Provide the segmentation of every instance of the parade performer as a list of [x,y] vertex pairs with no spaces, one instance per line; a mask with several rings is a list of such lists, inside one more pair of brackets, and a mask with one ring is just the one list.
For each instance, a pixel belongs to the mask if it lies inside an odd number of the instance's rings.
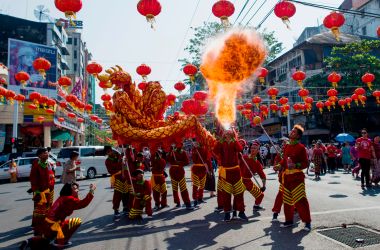
[[191,177],[193,185],[193,192],[192,194],[194,202],[194,206],[200,203],[204,203],[203,197],[204,189],[206,181],[206,174],[211,174],[210,171],[213,171],[212,166],[211,159],[211,155],[206,148],[201,146],[197,143],[194,143],[194,146],[192,150],[192,155],[193,165],[191,169]]
[[[243,155],[243,159],[239,163],[243,182],[247,191],[250,192],[255,199],[255,205],[253,206],[253,210],[263,210],[264,208],[260,205],[264,197],[264,193],[263,193],[266,189],[266,176],[263,170],[263,166],[262,165],[257,158],[259,151],[260,146],[258,142],[253,142],[250,147],[248,155]],[[257,173],[260,177],[263,184],[261,188],[254,184],[252,180],[253,176],[252,174],[256,174]]]
[[37,150],[36,154],[38,158],[32,164],[30,175],[30,181],[33,194],[34,208],[32,220],[32,226],[34,229],[34,235],[41,235],[42,226],[43,226],[46,214],[46,213],[51,206],[53,202],[54,198],[54,190],[55,178],[53,170],[48,161],[48,152],[46,148],[41,148]]
[[184,144],[180,141],[177,141],[175,149],[174,147],[168,156],[168,161],[171,165],[170,170],[169,168],[169,173],[171,180],[173,193],[174,203],[176,203],[176,207],[180,207],[180,201],[178,193],[178,186],[181,193],[182,199],[188,210],[192,210],[193,208],[191,205],[186,183],[184,166],[189,165],[189,159],[186,153],[182,148]]
[[144,180],[144,171],[140,169],[137,169],[132,173],[133,181],[134,192],[133,197],[134,195],[133,203],[129,213],[129,219],[135,219],[142,220],[143,209],[145,206],[145,211],[149,219],[150,218],[152,217],[151,196],[152,190],[151,185],[149,180]]
[[165,175],[164,173],[166,165],[166,162],[163,154],[165,153],[160,150],[157,150],[155,154],[155,155],[151,161],[151,169],[152,171],[151,184],[153,192],[153,197],[155,204],[154,210],[158,210],[167,207],[167,188],[165,180]]
[[233,130],[228,130],[224,132],[222,139],[217,142],[215,146],[214,151],[219,160],[219,181],[222,191],[218,196],[221,194],[222,195],[223,207],[225,214],[224,221],[231,221],[231,214],[232,209],[231,202],[231,195],[235,196],[234,197],[233,208],[234,211],[239,211],[238,217],[244,220],[248,220],[248,219],[244,212],[244,199],[243,195],[245,190],[245,187],[242,181],[239,164],[239,155],[243,148],[242,147],[237,140],[237,136]]
[[308,164],[306,149],[304,145],[299,142],[304,130],[301,125],[295,125],[289,135],[290,142],[284,148],[283,158],[280,163],[282,169],[284,169],[283,176],[283,198],[285,218],[285,222],[280,226],[285,227],[293,226],[294,206],[297,210],[301,219],[305,224],[304,230],[309,231],[311,230],[311,221],[309,204],[306,196],[305,185],[305,176],[302,170],[307,168]]
[[132,173],[136,171],[138,169],[140,169],[144,171],[144,166],[143,162],[144,158],[142,153],[140,152],[139,151],[136,155],[136,159],[134,160],[133,164],[132,164],[128,167],[130,167],[130,173]]
[[113,199],[112,201],[114,213],[114,218],[116,219],[120,217],[121,215],[119,211],[120,203],[122,200],[123,206],[123,212],[128,214],[129,210],[128,204],[131,181],[128,177],[129,177],[128,169],[123,169],[123,163],[122,156],[117,152],[113,150],[111,146],[105,146],[104,149],[106,155],[108,156],[105,163],[107,170],[111,176],[111,182],[114,189]]
[[75,218],[65,219],[72,214],[74,210],[78,210],[87,207],[93,198],[96,187],[94,184],[90,184],[90,188],[89,192],[85,198],[81,200],[78,198],[79,184],[75,183],[66,183],[60,191],[60,196],[54,203],[47,213],[44,222],[43,220],[42,234],[26,240],[20,245],[20,249],[27,249],[28,247],[32,249],[49,249],[49,245],[51,241],[55,240],[54,245],[60,248],[71,245],[69,240],[81,224],[81,218]]

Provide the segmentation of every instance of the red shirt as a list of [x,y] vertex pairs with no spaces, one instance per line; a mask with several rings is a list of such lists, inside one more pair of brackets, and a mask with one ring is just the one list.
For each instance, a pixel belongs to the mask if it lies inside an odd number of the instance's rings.
[[106,167],[108,172],[112,175],[117,173],[118,172],[122,170],[122,161],[121,156],[117,156],[115,157],[108,157],[105,162]]
[[46,167],[41,166],[39,163],[39,159],[36,159],[32,164],[32,166],[30,174],[30,180],[33,193],[37,191],[42,192],[49,188],[51,192],[53,189],[54,191],[55,178],[54,173],[48,161]]
[[245,163],[241,160],[240,162],[240,166],[241,174],[243,178],[252,178],[252,176],[251,172],[254,174],[256,174],[257,173],[260,177],[262,179],[266,179],[266,176],[263,170],[262,164],[258,161],[256,157],[250,157],[252,156],[243,155],[244,159],[248,166],[251,171],[250,172],[248,169]]
[[371,140],[372,139],[366,138],[361,137],[356,140],[357,145],[358,157],[361,158],[367,159],[371,159],[372,155],[372,148],[371,148],[373,144]]
[[337,149],[334,145],[329,145],[329,147],[328,145],[326,149],[327,151],[327,157],[331,158],[335,158],[336,157]]
[[[203,147],[193,147],[192,152],[192,156],[193,164],[207,164],[207,167],[210,169],[208,170],[212,169],[211,156],[211,154]],[[198,156],[200,155],[202,158],[202,159]]]
[[166,166],[166,162],[165,159],[161,158],[154,157],[151,162],[152,164],[152,174],[163,174],[164,171]]
[[138,198],[146,198],[150,197],[150,196],[152,192],[151,184],[149,180],[145,180],[141,183],[139,183],[135,180],[133,180],[133,185],[135,194],[139,194]]
[[296,166],[294,167],[297,169],[306,169],[308,166],[308,159],[306,149],[304,145],[300,143],[296,143],[298,144],[290,144],[286,145],[284,149],[283,158],[281,162],[283,169],[288,169],[287,164],[287,162],[288,156]]
[[172,165],[178,165],[183,167],[189,164],[189,159],[186,153],[183,149],[177,150],[179,149],[175,149],[170,152],[168,156],[168,162]]
[[225,167],[233,167],[239,165],[239,155],[243,149],[243,148],[240,143],[236,141],[229,142],[222,142],[218,141],[214,149],[214,152],[218,158],[218,159],[220,166]]
[[87,206],[91,201],[93,199],[93,195],[89,192],[86,197],[84,199],[80,200],[79,198],[72,196],[61,196],[54,202],[52,206],[48,211],[46,217],[53,221],[59,221],[63,222],[66,218],[66,217],[71,215],[72,214],[74,210],[78,210],[83,208]]
[[144,170],[144,166],[142,162],[135,160],[137,161],[134,161],[131,165],[130,163],[129,169],[130,167],[130,172],[131,174],[138,169],[145,171]]

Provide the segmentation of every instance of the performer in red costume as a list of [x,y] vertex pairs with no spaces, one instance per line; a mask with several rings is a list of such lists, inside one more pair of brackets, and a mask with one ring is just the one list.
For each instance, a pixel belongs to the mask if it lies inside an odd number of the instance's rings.
[[184,166],[188,165],[189,161],[188,157],[186,153],[182,148],[184,144],[180,141],[176,143],[176,147],[169,153],[168,157],[168,161],[171,165],[170,170],[169,168],[169,173],[171,180],[172,185],[174,202],[177,204],[176,207],[180,207],[180,201],[178,193],[178,186],[181,192],[182,199],[188,210],[192,210],[194,209],[191,205],[186,183]]
[[305,176],[302,170],[307,168],[308,164],[307,152],[305,146],[299,142],[304,130],[302,126],[296,124],[289,134],[290,143],[284,147],[283,160],[279,163],[284,170],[283,177],[283,197],[285,218],[285,222],[280,226],[285,227],[289,227],[294,225],[293,221],[294,213],[294,207],[296,208],[302,221],[305,223],[305,231],[311,231],[311,221],[309,204],[306,196],[305,185]]
[[152,190],[151,185],[149,180],[144,180],[144,171],[140,169],[136,169],[132,174],[133,180],[134,194],[134,198],[132,207],[129,213],[129,219],[135,219],[142,220],[143,209],[145,206],[145,211],[148,217],[148,218],[152,218],[151,196]]
[[[242,159],[240,162],[240,167],[241,171],[242,179],[247,191],[250,192],[255,199],[255,205],[253,206],[253,210],[263,210],[264,208],[260,205],[264,197],[264,192],[266,188],[266,176],[263,170],[263,168],[260,162],[257,158],[259,151],[260,144],[257,142],[253,142],[249,149],[249,155],[243,155],[244,162]],[[256,174],[257,173],[260,177],[263,184],[261,188],[254,184],[252,180],[253,176],[252,174]]]
[[[273,167],[276,172],[278,171],[279,188],[278,192],[276,196],[274,205],[272,209],[273,214],[272,221],[273,222],[277,222],[278,220],[278,216],[281,211],[281,209],[283,202],[283,170],[285,169],[280,168],[279,162],[281,162],[282,158],[282,154],[278,153],[277,154],[274,161],[274,167]],[[288,144],[284,140],[282,149],[283,148]]]
[[123,212],[128,214],[129,210],[128,204],[130,189],[130,183],[128,169],[123,167],[123,161],[122,157],[119,153],[115,151],[109,146],[105,146],[104,150],[107,156],[108,156],[105,162],[106,167],[108,171],[111,176],[111,183],[113,183],[114,192],[113,197],[112,204],[113,202],[114,218],[116,219],[120,217],[121,215],[119,211],[120,204],[121,200],[123,204]]
[[53,243],[56,247],[61,248],[72,244],[68,241],[81,224],[81,218],[74,218],[66,219],[66,217],[71,215],[73,211],[81,209],[87,206],[93,198],[94,192],[96,188],[95,184],[90,184],[90,190],[86,197],[81,201],[78,197],[79,185],[76,183],[66,183],[60,192],[60,196],[54,203],[47,213],[43,225],[42,235],[31,238],[22,242],[19,249],[27,249],[28,247],[32,249],[50,249],[49,245],[51,241],[56,240]]
[[204,189],[206,181],[206,174],[212,171],[211,155],[204,146],[200,146],[198,143],[194,143],[194,146],[192,150],[192,155],[193,165],[191,169],[191,177],[193,185],[193,194],[192,192],[194,202],[194,206],[200,203],[204,203],[203,196]]
[[48,161],[48,151],[44,148],[38,149],[36,154],[38,158],[32,164],[30,175],[30,180],[32,192],[34,193],[33,199],[34,203],[34,208],[32,220],[32,226],[34,229],[34,235],[41,235],[42,231],[42,227],[44,223],[45,217],[48,210],[51,206],[54,200],[54,190],[55,178],[54,173]]
[[161,150],[157,150],[155,154],[155,155],[151,161],[151,169],[152,171],[151,184],[153,192],[153,198],[155,202],[155,205],[154,210],[156,211],[163,208],[167,207],[167,188],[165,180],[165,176],[164,173],[166,165],[166,162],[164,158],[164,152]]
[[129,169],[130,167],[130,172],[132,173],[136,171],[138,169],[144,170],[143,157],[143,155],[140,151],[138,154],[137,152],[136,159],[133,163],[134,164],[130,164]]
[[224,221],[231,221],[231,214],[232,209],[231,202],[231,195],[235,196],[234,197],[233,208],[234,211],[239,211],[238,217],[244,220],[248,220],[248,219],[244,212],[244,200],[243,196],[245,189],[245,187],[242,181],[239,164],[239,155],[243,148],[242,147],[237,140],[237,136],[234,131],[230,130],[224,132],[223,138],[216,143],[214,150],[215,155],[218,157],[219,167],[219,182],[223,191],[221,193],[223,202],[223,206],[225,214]]

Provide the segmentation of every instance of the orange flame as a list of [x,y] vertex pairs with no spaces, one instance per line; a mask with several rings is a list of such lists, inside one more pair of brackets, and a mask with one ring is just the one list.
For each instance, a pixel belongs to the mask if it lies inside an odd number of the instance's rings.
[[266,51],[265,46],[261,38],[252,30],[234,29],[215,40],[207,47],[202,59],[202,63],[200,69],[203,75],[206,79],[209,87],[209,97],[214,103],[217,119],[227,130],[236,119],[236,100],[238,92],[242,91],[244,83],[253,76],[257,69],[263,62],[266,56]]

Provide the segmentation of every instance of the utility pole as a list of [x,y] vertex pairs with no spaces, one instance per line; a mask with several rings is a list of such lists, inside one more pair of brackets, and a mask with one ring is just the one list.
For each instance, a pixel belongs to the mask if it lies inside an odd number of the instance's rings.
[[[12,138],[15,138],[15,141],[18,137],[18,116],[19,114],[18,110],[19,106],[18,101],[15,101],[14,104],[13,121],[13,129]],[[12,150],[12,152],[15,153],[17,152],[16,146],[15,148],[13,145]]]

